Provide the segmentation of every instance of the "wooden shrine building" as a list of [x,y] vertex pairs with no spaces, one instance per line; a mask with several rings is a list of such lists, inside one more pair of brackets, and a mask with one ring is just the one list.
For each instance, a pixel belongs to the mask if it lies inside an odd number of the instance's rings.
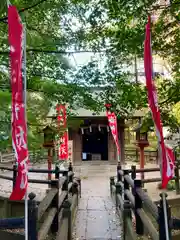
[[[74,117],[70,121],[68,129],[69,139],[72,143],[73,159],[73,165],[79,165],[83,162],[99,162],[99,161],[103,162],[107,162],[107,161],[111,164],[117,164],[117,153],[113,138],[108,125],[108,122],[105,111],[98,114],[98,115],[89,110],[83,109],[83,108],[77,110]],[[124,149],[125,145],[125,119],[121,118],[117,120],[118,128],[119,141],[121,150],[121,154],[120,158],[122,163],[124,163],[124,157],[125,153]],[[51,118],[55,120],[57,119],[55,107],[49,112],[48,118]],[[143,116],[141,111],[134,114],[133,119],[138,119]]]

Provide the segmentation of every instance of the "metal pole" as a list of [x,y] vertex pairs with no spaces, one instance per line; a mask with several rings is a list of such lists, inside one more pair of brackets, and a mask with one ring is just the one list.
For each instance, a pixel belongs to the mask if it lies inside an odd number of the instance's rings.
[[[26,28],[25,24],[23,24],[23,38],[24,36],[23,43],[23,47],[24,53],[23,51],[24,57],[24,69],[23,67],[24,73],[24,105],[25,113],[26,129],[26,134],[27,132],[27,119],[26,110],[27,98],[27,94],[26,89],[27,91],[27,86],[26,69],[26,32],[25,28]],[[28,192],[26,188],[25,199],[25,240],[28,240]],[[27,140],[27,135],[26,138]],[[27,174],[28,176],[28,173]],[[28,188],[28,185],[27,186]]]
[[163,204],[164,216],[165,228],[166,240],[169,240],[169,237],[168,224],[167,210],[166,201],[165,192],[163,192],[162,195]]
[[[165,230],[166,240],[169,240],[168,223],[167,214],[167,210],[166,201],[165,192],[162,192],[163,208],[164,216]],[[163,168],[162,163],[162,155],[161,148],[159,140],[158,142],[159,148],[158,146],[159,151],[159,155],[161,160],[159,161],[160,163],[161,180],[162,178],[162,166]]]
[[[167,208],[165,208],[166,206],[165,198],[165,194],[163,191],[162,195],[163,205],[164,216],[165,228],[166,240],[169,240],[168,226],[167,213]],[[162,163],[162,151],[160,143],[161,143],[161,139],[160,138],[158,133],[157,135],[157,128],[155,124],[156,130],[156,134],[158,138],[158,140],[159,154],[161,161],[160,161],[161,177],[162,180],[162,166],[163,168]],[[154,78],[153,63],[153,56],[152,59],[152,75],[153,75],[152,77]],[[151,49],[151,57],[152,55],[152,47]],[[150,37],[150,43],[151,41],[151,35]],[[163,141],[165,140],[163,139],[162,139]]]

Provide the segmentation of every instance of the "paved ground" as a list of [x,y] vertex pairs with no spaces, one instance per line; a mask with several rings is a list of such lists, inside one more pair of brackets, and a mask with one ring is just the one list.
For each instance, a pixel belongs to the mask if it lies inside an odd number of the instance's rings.
[[121,226],[119,218],[116,214],[116,210],[114,205],[110,197],[109,188],[109,177],[112,173],[111,170],[112,170],[110,166],[106,166],[86,166],[83,172],[83,167],[81,168],[82,186],[82,197],[80,200],[80,202],[75,223],[74,234],[74,240],[86,240],[95,239],[93,240],[121,239]]
[[[88,177],[92,177],[94,173],[92,172],[95,171],[96,171],[96,176],[98,171],[98,177],[99,175],[108,177],[112,176],[116,176],[116,166],[114,165],[104,165],[106,164],[98,165],[90,165],[86,163],[81,166],[79,166],[75,167],[76,176],[80,176],[82,178],[88,176]],[[152,199],[152,200],[156,201],[160,199],[159,195],[161,192],[162,191],[157,188],[158,184],[157,182],[155,183],[148,183],[144,185],[144,188],[147,189],[148,194]],[[160,178],[160,172],[151,172],[147,173],[144,173],[144,175],[145,179]],[[180,196],[180,195],[176,195],[176,192],[174,191],[167,191],[168,196],[169,200],[171,198],[179,198]],[[139,164],[128,162],[128,164],[127,164],[121,168],[125,168],[130,169],[132,164],[133,165],[136,164],[136,168],[139,169]],[[159,166],[157,164],[153,164],[150,163],[146,164],[145,168],[154,168]],[[140,174],[137,174],[137,179],[141,177]]]
[[[121,225],[118,218],[116,214],[115,207],[112,202],[110,198],[109,189],[109,176],[116,176],[116,166],[114,165],[101,164],[101,165],[91,165],[86,163],[81,166],[75,166],[74,168],[76,176],[80,176],[82,180],[82,197],[80,201],[79,207],[75,224],[74,233],[74,240],[88,240],[92,239],[96,240],[119,239],[121,238]],[[49,187],[45,184],[29,184],[28,192],[35,192],[37,196],[37,200],[42,200],[46,193],[46,189]],[[4,196],[8,197],[12,190],[12,182],[8,180],[0,179],[0,196]],[[157,183],[149,183],[145,185],[149,196],[154,200],[158,200],[159,196],[160,190],[157,189]],[[47,179],[47,174],[40,174],[30,173],[28,178],[39,179]],[[153,173],[145,173],[145,178],[153,178],[160,177],[160,175],[157,171]],[[180,197],[173,192],[168,192],[168,198]],[[41,164],[43,165],[33,166],[35,168],[47,168],[47,164]],[[12,172],[2,172],[1,174],[5,175],[12,176]],[[145,168],[154,167],[158,167],[154,164],[148,164]],[[131,162],[125,167],[130,168]],[[136,168],[139,168],[138,164]]]

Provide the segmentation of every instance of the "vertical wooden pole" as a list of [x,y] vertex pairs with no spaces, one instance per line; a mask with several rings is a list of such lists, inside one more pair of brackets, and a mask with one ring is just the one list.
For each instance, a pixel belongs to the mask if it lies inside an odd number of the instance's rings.
[[68,226],[67,233],[68,231],[68,236],[67,240],[72,240],[72,223],[71,212],[71,208],[70,210],[71,206],[71,202],[68,200],[66,200],[63,204],[63,218],[67,218],[68,220]]
[[69,162],[69,164],[68,171],[72,171],[73,173],[73,167],[71,162]]
[[58,166],[56,166],[55,169],[55,179],[58,179],[59,181],[60,175],[60,170]]
[[129,236],[129,231],[130,231],[128,227],[127,226],[127,222],[129,219],[132,223],[132,214],[130,202],[129,200],[125,200],[124,202],[123,211],[123,240],[127,240],[132,239]]
[[34,193],[30,193],[29,195],[28,208],[28,239],[31,240],[36,240],[38,239],[37,226],[37,211],[38,209],[37,204],[35,200],[36,195]]
[[[48,170],[51,171],[52,169],[52,149],[50,148],[48,148]],[[48,180],[51,180],[51,173],[48,173]]]
[[110,192],[112,197],[112,186],[116,184],[115,183],[114,177],[110,177]]
[[120,181],[122,181],[122,177],[119,173],[119,170],[121,170],[121,166],[119,161],[118,163],[117,168],[117,179],[118,183]]
[[129,200],[126,195],[125,192],[127,190],[129,190],[129,185],[127,181],[125,180],[125,176],[128,175],[129,175],[129,170],[123,170],[124,174],[124,200]]
[[13,167],[13,190],[14,188],[16,183],[17,171],[17,164],[14,164]]
[[[145,162],[144,159],[144,146],[140,146],[140,169],[144,169]],[[141,172],[141,180],[145,179],[144,178],[144,172]]]
[[81,179],[79,178],[77,178],[77,181],[79,185],[79,195],[81,199]]
[[136,167],[137,166],[133,165],[131,167],[131,177],[133,180],[136,179]]
[[137,188],[141,188],[142,187],[142,183],[141,180],[134,180],[134,190],[133,192],[135,200],[135,211],[136,227],[136,232],[137,234],[142,236],[144,233],[144,226],[142,221],[140,217],[137,212],[137,210],[142,208],[143,205],[142,200],[139,196],[136,191]]
[[122,195],[122,190],[121,185],[118,181],[115,186],[116,186],[116,206],[117,210],[119,207],[117,195],[119,194]]
[[51,207],[55,207],[57,210],[57,212],[53,220],[51,227],[51,232],[54,233],[58,232],[59,228],[59,217],[58,219],[59,215],[59,179],[55,179],[57,180],[52,180],[51,183],[51,188],[56,188],[58,191],[53,200],[52,199]]
[[[171,233],[170,220],[171,222],[171,211],[166,198],[167,198],[167,194],[165,194],[166,209],[164,209],[163,202],[163,194],[165,193],[161,193],[160,196],[161,197],[159,206],[158,206],[159,222],[158,220],[159,226],[159,240],[162,240],[167,239],[166,236],[166,230],[167,230],[169,237],[170,240],[172,238]],[[168,224],[167,224],[168,229],[166,229],[165,224],[165,216],[164,211],[167,211],[167,220]]]
[[[64,171],[63,173],[63,177],[67,178],[66,179],[63,185],[62,186],[62,191],[68,191],[68,185],[69,181],[68,176],[68,171]],[[68,198],[68,193],[65,199],[66,201]]]

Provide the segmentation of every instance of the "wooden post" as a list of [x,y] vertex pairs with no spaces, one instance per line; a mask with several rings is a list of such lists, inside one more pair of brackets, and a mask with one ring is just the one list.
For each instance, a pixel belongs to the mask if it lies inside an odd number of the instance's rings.
[[72,186],[72,195],[77,194],[78,194],[78,183],[74,182]]
[[[134,181],[136,178],[136,167],[137,166],[133,165],[131,167],[131,177]],[[135,188],[133,188],[131,189],[133,196],[134,194]]]
[[133,180],[136,179],[136,167],[137,166],[133,165],[131,167],[131,177]]
[[[160,198],[160,203],[158,207],[159,221],[158,220],[159,226],[159,240],[166,240],[165,222],[164,214],[164,210],[163,203],[162,194],[160,194],[161,200]],[[167,216],[168,226],[168,230],[169,238],[170,240],[172,239],[171,232],[170,222],[171,220],[171,214],[170,207],[168,205],[167,199],[165,199],[166,205]],[[165,198],[167,198],[167,194],[166,193]]]
[[14,164],[13,167],[13,190],[14,188],[16,183],[17,171],[17,164]]
[[[144,169],[145,162],[144,159],[144,146],[140,146],[140,169]],[[145,179],[144,178],[144,172],[141,172],[141,180]]]
[[56,166],[55,169],[55,179],[59,179],[60,171],[59,173],[60,170],[58,166]]
[[117,194],[118,196],[118,194],[122,195],[122,192],[121,185],[118,181],[116,184],[116,199],[115,197],[116,201],[116,208],[118,208],[119,207],[118,202]]
[[123,213],[123,240],[129,239],[128,238],[128,232],[127,225],[126,223],[128,218],[130,218],[132,221],[131,206],[129,200],[125,200],[124,202]]
[[70,211],[71,204],[69,200],[66,200],[63,204],[62,208],[63,207],[64,208],[63,213],[63,218],[68,218],[68,240],[72,240],[72,222],[71,213],[71,209]]
[[36,196],[34,193],[30,193],[29,195],[28,206],[28,240],[38,240],[37,231],[37,211],[38,209],[36,201],[34,200]]
[[81,180],[82,179],[78,178],[76,179],[79,185],[79,195],[81,199]]
[[51,183],[51,188],[55,188],[58,189],[58,191],[55,196],[53,200],[52,199],[51,207],[55,207],[57,210],[56,214],[53,220],[51,227],[51,232],[54,233],[58,232],[59,228],[58,217],[59,215],[59,179],[55,180],[52,180]]
[[76,182],[74,182],[72,186],[72,195],[77,194],[77,206],[79,202],[79,197],[78,199],[79,195],[78,197],[79,194],[78,189],[78,183]]
[[138,159],[139,155],[137,147],[135,151],[136,157],[136,162],[140,162],[139,161]]
[[117,168],[117,179],[118,183],[120,181],[122,181],[122,177],[119,173],[119,170],[121,170],[121,166],[119,161],[118,163]]
[[[69,165],[68,172],[73,172],[73,169],[71,163]],[[73,182],[73,174],[69,176],[69,182]]]
[[[69,183],[68,178],[68,171],[65,170],[63,173],[63,175],[66,179],[63,185],[62,186],[62,191],[68,191],[68,181]],[[65,201],[68,197],[68,193],[65,199]]]
[[114,177],[110,177],[110,192],[112,196],[112,186],[116,184],[115,183]]
[[[126,190],[129,190],[129,185],[127,181],[125,179],[124,177],[124,194]],[[129,171],[128,170],[124,170],[124,176],[127,175],[129,175]],[[124,200],[128,200],[127,196],[126,195],[125,193],[124,195]]]
[[138,194],[137,195],[136,189],[138,188],[142,188],[142,184],[141,180],[134,180],[134,188],[135,186],[133,193],[134,193],[135,201],[135,211],[136,227],[136,233],[139,235],[143,235],[144,233],[144,228],[143,223],[140,217],[137,212],[137,208],[138,209],[142,208],[142,201]]
[[[50,148],[48,148],[48,170],[51,171],[52,169],[52,149]],[[48,180],[51,180],[51,173],[48,173]]]
[[70,161],[68,170],[73,172],[73,170],[72,163]]

